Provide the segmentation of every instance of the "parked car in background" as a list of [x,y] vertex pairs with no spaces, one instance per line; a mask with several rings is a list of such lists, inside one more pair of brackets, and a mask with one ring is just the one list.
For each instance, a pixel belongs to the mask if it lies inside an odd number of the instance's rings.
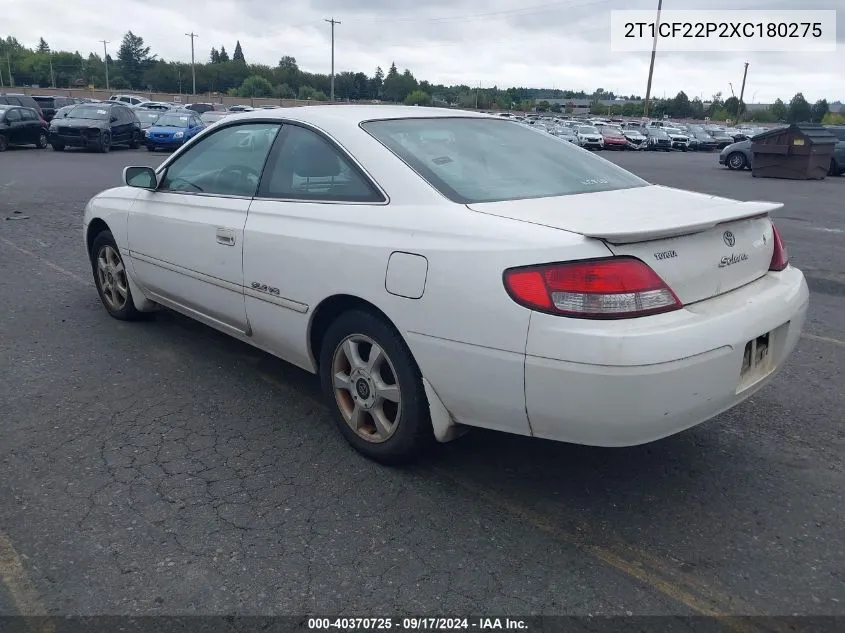
[[727,166],[730,170],[736,170],[751,169],[753,156],[751,149],[752,140],[749,139],[731,144],[722,149],[719,156],[719,164]]
[[174,149],[178,148],[204,128],[199,114],[191,110],[163,113],[150,128],[144,131],[144,142],[148,151],[155,151],[159,149]]
[[689,147],[689,138],[686,133],[677,128],[673,127],[664,126],[663,129],[670,139],[672,149],[675,149],[683,151],[688,151]]
[[204,125],[207,126],[211,125],[223,119],[231,113],[224,111],[220,111],[212,110],[201,114],[200,118]]
[[688,129],[691,137],[695,139],[696,143],[696,149],[700,151],[714,151],[717,147],[717,145],[713,138],[700,126],[694,126],[690,125]]
[[151,101],[150,99],[142,96],[130,94],[118,94],[110,96],[109,101],[118,102],[128,105],[137,106]]
[[0,104],[0,152],[6,151],[12,145],[34,145],[41,149],[46,148],[48,143],[48,134],[47,125],[33,109],[16,105]]
[[143,108],[135,108],[135,114],[139,121],[140,125],[142,131],[150,128],[163,113],[162,111],[154,109],[150,110]]
[[562,139],[577,145],[578,143],[578,138],[576,134],[573,129],[562,125],[558,125],[549,132],[558,138]]
[[580,146],[586,149],[601,150],[603,146],[603,138],[601,133],[596,127],[581,125],[576,128],[576,135]]
[[44,114],[39,104],[31,96],[20,93],[0,93],[0,105],[13,105],[25,107],[33,109],[41,120],[44,120]]
[[831,160],[829,171],[829,175],[834,176],[845,174],[845,126],[824,126],[828,131],[838,139],[834,149],[834,154]]
[[133,109],[122,103],[112,102],[77,105],[65,116],[60,119],[54,118],[49,127],[49,142],[55,151],[61,151],[68,147],[92,148],[104,153],[109,151],[113,145],[126,145],[132,149],[138,148],[142,138],[140,123]]
[[161,112],[168,111],[182,106],[178,104],[166,102],[151,101],[147,101],[137,105],[136,108],[139,110],[153,110]]
[[648,139],[647,145],[647,149],[653,151],[671,151],[672,147],[672,142],[669,136],[661,126],[648,126],[645,132]]
[[58,110],[64,107],[81,103],[81,99],[71,97],[59,96],[50,96],[52,95],[42,96],[35,95],[31,97],[40,107],[42,112],[42,116],[45,121],[49,123],[55,115]]
[[211,111],[219,111],[223,112],[227,111],[226,105],[219,103],[212,103],[196,103],[186,104],[185,108],[201,114]]
[[601,125],[598,128],[602,136],[603,146],[604,149],[613,150],[625,150],[628,146],[628,142],[619,127],[611,125]]
[[58,109],[54,114],[53,119],[58,118],[62,118],[66,116],[75,106],[80,104],[75,104],[66,105]]
[[736,142],[733,137],[725,132],[725,130],[717,126],[705,126],[704,129],[712,138],[715,144],[717,149],[723,149],[732,143]]
[[622,129],[622,132],[626,140],[629,149],[642,150],[647,147],[648,139],[646,135],[642,133],[641,129],[637,127],[627,127]]
[[255,109],[250,106],[237,104],[228,107],[227,110],[229,112],[250,112]]

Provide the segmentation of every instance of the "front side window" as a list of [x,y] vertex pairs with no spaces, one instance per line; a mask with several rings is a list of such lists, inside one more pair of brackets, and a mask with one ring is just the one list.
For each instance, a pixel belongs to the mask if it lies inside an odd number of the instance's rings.
[[450,200],[464,204],[547,197],[642,187],[649,183],[605,160],[582,151],[567,141],[502,119],[437,117],[372,121],[363,123],[361,127],[383,144]]
[[259,195],[263,197],[298,200],[364,202],[380,202],[385,199],[360,171],[332,143],[315,132],[300,126],[290,125],[285,128],[281,144],[273,153],[265,171]]
[[225,127],[204,138],[181,154],[169,165],[159,190],[177,192],[184,192],[251,197],[255,195],[266,158],[280,127],[278,123],[252,123]]

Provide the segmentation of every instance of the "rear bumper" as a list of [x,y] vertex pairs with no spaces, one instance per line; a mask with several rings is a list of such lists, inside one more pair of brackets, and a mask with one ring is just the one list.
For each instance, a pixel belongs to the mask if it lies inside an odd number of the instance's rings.
[[[586,321],[533,313],[526,346],[525,379],[526,408],[533,435],[543,438],[599,446],[629,446],[650,442],[695,426],[742,402],[772,379],[794,348],[804,324],[809,295],[802,271],[791,267],[779,273],[771,273],[743,288],[672,313],[627,321]],[[740,377],[746,342],[770,332],[769,359],[757,370]]]

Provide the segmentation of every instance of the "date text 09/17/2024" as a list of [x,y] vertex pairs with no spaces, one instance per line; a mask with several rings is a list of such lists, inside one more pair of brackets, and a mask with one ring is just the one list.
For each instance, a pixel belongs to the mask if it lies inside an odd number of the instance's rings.
[[441,631],[452,630],[515,630],[528,631],[527,621],[518,618],[498,617],[477,617],[473,618],[459,617],[408,617],[396,618],[336,617],[334,618],[308,618],[307,625],[308,630],[363,631],[416,631],[437,630]]

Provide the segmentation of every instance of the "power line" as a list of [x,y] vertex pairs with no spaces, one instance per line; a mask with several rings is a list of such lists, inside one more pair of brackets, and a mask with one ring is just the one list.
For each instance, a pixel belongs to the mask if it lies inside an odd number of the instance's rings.
[[185,35],[191,37],[191,60],[192,82],[192,93],[195,97],[196,93],[196,86],[195,63],[195,58],[194,39],[198,37],[198,35],[192,32],[190,33],[186,33]]
[[326,22],[331,24],[331,65],[330,96],[331,102],[334,103],[334,90],[335,76],[334,61],[335,25],[341,24],[341,22],[336,20],[332,17],[331,19],[325,19]]
[[109,86],[108,63],[108,57],[106,45],[110,42],[106,40],[99,40],[103,43],[104,51],[104,59],[103,57],[105,68],[105,74],[106,90],[109,90]]

